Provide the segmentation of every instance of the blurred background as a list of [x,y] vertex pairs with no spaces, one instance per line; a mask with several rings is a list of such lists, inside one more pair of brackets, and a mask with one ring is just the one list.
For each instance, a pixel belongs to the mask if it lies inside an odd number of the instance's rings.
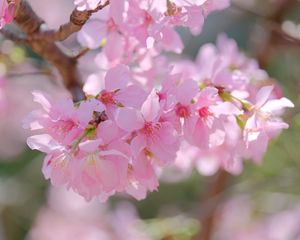
[[[62,91],[56,75],[46,63],[23,45],[16,45],[10,41],[0,37],[0,86],[5,85],[0,92],[0,109],[2,99],[8,100],[9,107],[0,118],[0,240],[65,240],[69,239],[90,240],[128,239],[133,240],[153,239],[158,240],[181,240],[196,239],[202,228],[213,227],[210,234],[210,239],[223,240],[295,240],[300,239],[300,81],[300,1],[286,1],[286,7],[279,7],[283,0],[234,0],[231,8],[225,11],[213,14],[207,19],[204,30],[200,36],[194,37],[187,30],[179,29],[187,46],[183,53],[184,57],[193,59],[202,45],[208,42],[215,42],[219,33],[223,32],[237,41],[240,48],[250,57],[257,58],[260,64],[281,85],[284,95],[294,102],[296,107],[285,115],[285,120],[290,124],[290,128],[284,131],[280,137],[272,142],[262,164],[257,166],[250,162],[245,162],[245,169],[240,176],[227,176],[223,178],[224,185],[212,192],[216,182],[221,176],[204,177],[195,171],[187,177],[183,177],[180,181],[168,180],[162,181],[158,192],[150,193],[146,200],[138,202],[130,198],[122,197],[115,197],[106,204],[97,202],[86,203],[75,194],[66,192],[61,189],[51,189],[41,173],[43,155],[27,149],[25,145],[26,137],[29,133],[22,129],[22,120],[35,106],[31,101],[31,90],[40,89],[55,93]],[[66,21],[73,8],[73,0],[29,0],[36,11],[53,28]],[[72,38],[62,44],[76,51],[76,39]],[[4,75],[8,80],[3,83]]]

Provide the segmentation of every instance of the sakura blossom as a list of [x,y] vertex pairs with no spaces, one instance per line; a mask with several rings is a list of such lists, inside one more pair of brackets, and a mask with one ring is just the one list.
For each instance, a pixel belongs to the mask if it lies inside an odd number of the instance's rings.
[[137,240],[164,239],[277,240],[300,239],[299,204],[299,132],[300,126],[299,99],[300,85],[298,17],[296,13],[300,7],[300,2],[295,0],[267,1],[248,0],[54,0],[50,1],[30,0],[0,0],[0,239],[53,240],[77,239],[82,240]]
[[16,4],[20,1],[18,0],[9,1],[11,2],[9,4],[7,0],[1,0],[0,3],[0,29],[4,27],[7,24],[11,23],[13,20],[16,9]]
[[[293,107],[292,102],[275,91],[278,86],[258,64],[255,60],[240,52],[235,41],[222,34],[218,37],[216,45],[209,43],[201,47],[195,60],[171,60],[166,56],[160,57],[161,53],[165,51],[181,52],[184,47],[175,26],[183,26],[189,28],[193,34],[199,34],[205,19],[211,12],[224,9],[229,6],[229,1],[145,1],[127,0],[125,1],[113,1],[101,11],[93,14],[77,35],[77,39],[82,46],[97,50],[100,46],[103,50],[85,63],[94,62],[93,70],[86,75],[86,81],[84,85],[85,99],[74,103],[71,98],[53,99],[49,94],[39,91],[33,91],[33,100],[40,104],[41,108],[31,113],[24,121],[24,127],[38,133],[28,138],[27,143],[30,148],[44,152],[43,175],[55,186],[63,186],[76,192],[89,201],[96,197],[104,201],[113,195],[126,193],[139,200],[144,199],[149,192],[158,190],[160,178],[166,169],[174,166],[186,172],[195,167],[202,175],[214,175],[220,168],[238,176],[243,170],[243,163],[247,158],[258,164],[264,156],[269,142],[288,126],[281,118],[284,109]],[[84,11],[96,8],[103,1],[74,1],[78,11]]]
[[[24,123],[32,130],[40,130],[44,134],[31,136],[27,142],[30,147],[46,153],[43,170],[44,176],[57,186],[62,185],[72,189],[89,200],[95,197],[105,200],[109,197],[118,193],[126,192],[139,200],[145,198],[148,191],[158,190],[160,173],[168,166],[183,166],[180,161],[186,161],[183,171],[195,166],[201,174],[211,175],[222,169],[234,174],[241,174],[243,167],[243,161],[250,158],[257,164],[265,153],[268,142],[288,125],[280,119],[283,107],[294,107],[287,98],[279,98],[273,93],[274,85],[268,85],[260,88],[256,81],[265,82],[262,77],[256,79],[252,76],[261,71],[254,60],[248,58],[238,51],[233,40],[221,36],[219,41],[227,41],[232,47],[231,52],[225,54],[221,48],[219,54],[216,47],[208,47],[215,48],[211,72],[206,73],[202,64],[197,69],[201,56],[208,46],[202,47],[195,63],[189,63],[194,70],[187,74],[178,73],[181,62],[174,62],[174,67],[164,73],[165,78],[162,82],[162,88],[149,88],[147,84],[140,84],[134,68],[121,64],[112,67],[103,75],[96,75],[93,82],[102,81],[102,85],[88,92],[86,100],[74,104],[70,99],[55,102],[43,92],[33,92],[34,100],[41,104],[43,110],[35,111]],[[185,157],[180,151],[186,152],[189,147],[193,153]],[[236,71],[240,71],[238,76],[244,76],[236,83]],[[87,82],[85,89],[91,89],[91,82]],[[229,70],[234,63],[238,70]],[[180,150],[182,143],[185,147]],[[265,74],[265,79],[270,78]]]

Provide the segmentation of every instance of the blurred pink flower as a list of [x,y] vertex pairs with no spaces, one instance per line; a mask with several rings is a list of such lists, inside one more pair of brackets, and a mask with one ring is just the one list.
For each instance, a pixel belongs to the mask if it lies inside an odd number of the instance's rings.
[[11,23],[13,20],[15,13],[17,5],[17,2],[18,4],[19,0],[14,0],[9,3],[8,4],[7,0],[0,0],[0,29],[4,27],[7,24]]

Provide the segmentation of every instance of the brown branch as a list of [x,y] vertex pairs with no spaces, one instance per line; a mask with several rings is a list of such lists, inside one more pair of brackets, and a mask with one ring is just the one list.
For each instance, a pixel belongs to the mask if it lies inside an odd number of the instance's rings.
[[220,170],[214,177],[213,181],[208,184],[207,186],[206,193],[206,197],[205,199],[210,202],[209,203],[205,208],[205,216],[206,216],[201,222],[201,232],[193,239],[196,240],[211,240],[213,236],[212,235],[214,228],[216,217],[216,211],[222,200],[222,194],[225,190],[227,181],[230,175],[226,171],[222,170]]
[[52,30],[40,31],[30,36],[29,37],[30,40],[43,40],[51,42],[60,41],[62,41],[66,39],[71,35],[81,30],[81,29],[84,25],[90,18],[92,14],[100,10],[101,10],[108,5],[109,5],[109,0],[108,0],[103,4],[98,6],[96,9],[87,11],[79,11],[75,8],[71,14],[69,22],[62,25],[57,29],[59,30]]
[[4,29],[0,29],[0,33],[7,39],[11,40],[17,43],[26,43],[27,39],[26,36],[24,36],[20,34]]
[[262,20],[262,23],[265,28],[269,30],[269,35],[266,41],[263,43],[260,42],[260,47],[257,56],[259,63],[262,68],[266,68],[268,64],[270,56],[272,55],[274,45],[275,46],[294,47],[300,50],[300,39],[294,37],[287,33],[283,30],[281,25],[284,17],[287,12],[292,8],[295,3],[295,0],[282,0],[277,2],[278,4],[274,12],[268,15],[266,15],[257,12],[251,9],[247,9],[242,7],[237,4],[232,4],[232,7],[240,11],[247,13],[256,17]]
[[[296,38],[290,35],[283,30],[282,31],[281,23],[280,25],[281,21],[282,20],[278,21],[279,20],[277,19],[282,19],[283,15],[284,14],[282,13],[280,14],[276,12],[275,13],[276,17],[264,15],[260,13],[254,11],[250,9],[247,9],[242,7],[237,4],[232,3],[232,7],[233,7],[238,10],[254,16],[262,20],[266,27],[271,31],[273,31],[277,33],[282,38],[290,42],[289,44],[291,45],[300,46],[300,39],[298,38]],[[285,6],[283,13],[286,12],[287,11]],[[288,4],[290,8],[290,3]]]
[[300,43],[299,39],[293,37],[288,34],[282,30],[281,26],[283,19],[285,15],[291,8],[295,3],[295,0],[281,0],[277,6],[276,10],[268,17],[268,21],[266,21],[266,27],[269,27],[270,31],[269,33],[269,37],[265,43],[264,48],[258,54],[258,60],[261,67],[266,68],[274,50],[274,46],[282,46],[282,42],[284,46],[291,46],[299,48],[300,47]]
[[[58,46],[43,39],[37,40],[27,40],[27,45],[35,52],[55,66],[57,68],[63,79],[65,87],[70,91],[73,97],[74,101],[78,101],[84,99],[84,94],[82,90],[82,84],[79,78],[79,75],[77,71],[77,60],[65,54]],[[39,33],[41,24],[43,24],[43,20],[40,19],[32,9],[30,5],[25,0],[21,1],[19,6],[15,17],[15,21],[23,32],[30,38],[33,34]]]

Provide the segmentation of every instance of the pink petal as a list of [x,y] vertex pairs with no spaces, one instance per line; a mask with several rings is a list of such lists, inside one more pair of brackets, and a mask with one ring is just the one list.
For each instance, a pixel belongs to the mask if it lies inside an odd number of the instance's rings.
[[79,146],[80,150],[84,151],[85,152],[94,152],[98,150],[99,150],[99,146],[103,144],[103,143],[102,139],[99,139],[95,140],[90,140],[80,143]]
[[267,101],[271,94],[274,88],[274,86],[264,86],[266,87],[262,87],[258,92],[256,96],[256,103],[255,105],[257,109],[258,107],[258,109],[262,107]]
[[106,24],[102,23],[99,21],[95,20],[91,20],[84,25],[82,29],[77,35],[78,42],[83,46],[91,49],[95,49],[101,46],[101,41],[105,38],[107,33],[107,29]]
[[51,108],[52,103],[51,105],[52,100],[50,96],[47,94],[40,91],[33,91],[32,94],[34,98],[32,99],[36,102],[42,105],[42,106],[46,112],[49,112]]
[[46,134],[42,134],[40,135],[36,135],[32,136],[27,139],[27,145],[33,150],[38,150],[43,152],[48,153],[58,148],[59,146],[50,135]]
[[216,117],[219,117],[221,115],[239,115],[243,113],[244,112],[230,102],[222,102],[216,105],[210,106],[210,110],[213,112]]
[[146,139],[143,135],[139,135],[135,137],[131,142],[131,147],[133,155],[137,156],[138,155],[145,149],[147,142],[146,143]]
[[193,97],[195,97],[199,90],[199,88],[197,82],[191,79],[186,79],[188,80],[183,80],[183,82],[177,87],[176,91],[176,95],[177,99],[181,104],[186,105],[190,104]]
[[122,129],[129,132],[140,129],[143,127],[144,123],[143,119],[141,115],[136,109],[130,108],[118,108],[116,111],[115,118],[117,125]]
[[148,97],[142,106],[141,111],[142,114],[145,120],[150,122],[154,120],[158,115],[160,111],[160,107],[159,98],[155,91],[156,90],[153,90]]
[[112,121],[111,120],[107,120],[107,121],[102,122],[98,125],[97,132],[97,136],[102,139],[103,139],[104,144],[108,144],[109,143],[115,139],[119,138],[117,137],[119,133],[119,129],[116,124]]
[[107,91],[114,91],[116,90],[125,88],[129,82],[131,77],[129,68],[125,65],[121,65],[121,64],[113,68],[108,71],[105,77],[105,87]]
[[180,53],[182,52],[184,45],[183,47],[183,43],[178,33],[173,29],[169,27],[165,27],[162,31],[162,37],[161,42],[165,49],[169,51],[173,51],[179,54]]
[[147,97],[147,95],[145,91],[140,87],[136,85],[131,85],[121,90],[116,94],[115,99],[122,104],[127,107],[140,108],[145,101]]
[[113,18],[115,23],[118,24],[122,24],[124,19],[125,3],[125,1],[123,0],[114,0],[110,2],[110,14]]
[[261,110],[265,112],[270,112],[270,113],[279,111],[283,109],[288,107],[289,108],[293,108],[294,106],[294,105],[289,99],[282,97],[284,98],[271,100],[268,101],[262,106]]
[[122,57],[124,53],[125,43],[124,37],[117,32],[112,32],[108,35],[106,44],[103,50],[108,60],[113,62],[118,60]]

